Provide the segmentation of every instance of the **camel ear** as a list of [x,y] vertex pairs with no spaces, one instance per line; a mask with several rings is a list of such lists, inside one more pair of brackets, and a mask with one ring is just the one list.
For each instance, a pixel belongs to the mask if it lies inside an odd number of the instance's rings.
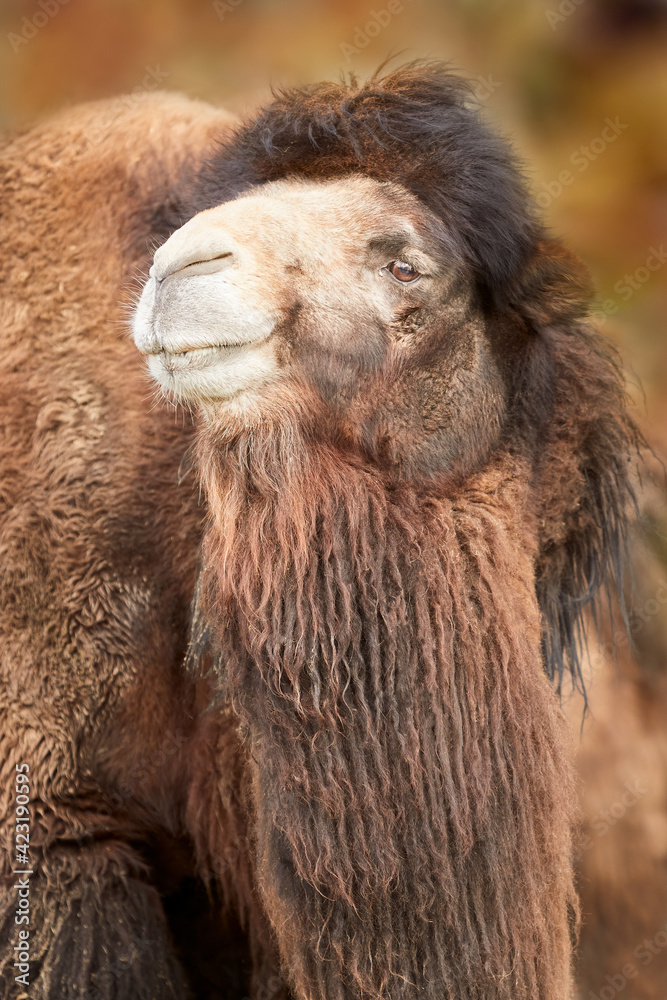
[[514,303],[525,317],[540,326],[571,322],[584,316],[593,295],[593,286],[589,273],[579,258],[556,240],[545,239],[538,243],[534,252],[522,272],[513,296]]

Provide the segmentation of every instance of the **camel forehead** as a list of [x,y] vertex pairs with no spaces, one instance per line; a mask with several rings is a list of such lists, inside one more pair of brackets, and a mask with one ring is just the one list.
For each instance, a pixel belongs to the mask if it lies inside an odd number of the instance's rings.
[[409,239],[416,239],[419,220],[430,213],[415,197],[398,185],[362,177],[353,176],[333,181],[306,180],[297,178],[270,182],[259,189],[201,213],[200,220],[203,225],[223,228],[238,239],[280,253],[295,252],[307,256],[319,256],[323,249],[328,255],[335,249],[348,250],[398,229]]

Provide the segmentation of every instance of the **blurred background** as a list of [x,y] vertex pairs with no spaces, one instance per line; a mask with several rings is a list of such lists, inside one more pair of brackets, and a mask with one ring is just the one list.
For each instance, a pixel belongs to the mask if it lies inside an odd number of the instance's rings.
[[338,77],[341,72],[367,75],[390,54],[402,59],[426,55],[446,59],[474,80],[491,118],[512,138],[527,163],[527,174],[547,221],[591,267],[598,289],[597,320],[620,348],[647,396],[643,406],[650,435],[667,440],[667,336],[667,0],[281,0],[38,0],[0,0],[0,126],[10,130],[68,104],[139,89],[175,89],[243,113],[270,95],[270,87]]

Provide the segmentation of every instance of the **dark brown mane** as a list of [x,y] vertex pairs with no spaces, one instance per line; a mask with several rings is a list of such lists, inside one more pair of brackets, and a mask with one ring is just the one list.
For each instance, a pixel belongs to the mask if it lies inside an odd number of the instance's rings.
[[442,219],[454,247],[470,263],[484,291],[497,301],[507,302],[514,278],[519,274],[542,234],[510,148],[483,122],[482,111],[467,82],[438,63],[418,62],[361,84],[353,77],[349,83],[325,83],[276,93],[275,100],[222,144],[218,154],[204,166],[193,195],[193,210],[218,204],[250,186],[292,175],[322,179],[362,173],[380,180],[396,181],[417,196]]
[[644,440],[628,411],[624,376],[617,352],[593,328],[580,324],[573,329],[552,332],[554,365],[553,392],[553,419],[546,427],[542,445],[540,493],[542,497],[540,549],[536,564],[536,585],[543,616],[545,664],[549,677],[556,680],[560,691],[566,671],[571,671],[573,682],[586,691],[581,669],[586,643],[585,628],[601,614],[611,614],[612,604],[618,599],[619,626],[627,628],[624,593],[627,584],[628,524],[636,506],[635,485]]

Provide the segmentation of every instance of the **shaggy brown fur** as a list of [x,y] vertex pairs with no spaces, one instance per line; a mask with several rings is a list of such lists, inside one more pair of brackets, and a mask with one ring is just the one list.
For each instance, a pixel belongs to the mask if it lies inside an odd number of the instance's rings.
[[[464,333],[443,316],[440,327],[420,316],[423,351],[396,383],[386,371],[350,382],[349,361],[330,352],[320,367],[301,367],[309,387],[266,394],[260,425],[251,427],[222,410],[200,433],[198,457],[212,522],[204,544],[203,607],[212,616],[223,655],[225,693],[245,725],[251,757],[260,887],[298,995],[306,997],[565,997],[569,992],[567,907],[572,901],[568,854],[571,791],[554,704],[540,677],[538,597],[545,617],[545,647],[550,673],[577,666],[579,615],[617,568],[622,552],[634,432],[624,416],[621,378],[605,347],[579,322],[587,286],[569,255],[545,240],[522,199],[510,162],[464,105],[461,88],[444,74],[419,68],[355,89],[324,87],[282,96],[207,165],[200,189],[212,205],[223,198],[228,170],[245,162],[250,180],[343,175],[352,170],[403,184],[441,214],[447,247],[455,247],[476,276],[478,303],[493,357],[500,356],[505,404],[494,416],[493,445],[463,403],[467,434],[457,434],[446,359]],[[422,370],[431,371],[427,395],[437,435],[425,423],[420,437],[403,414],[424,405]],[[342,409],[326,384],[346,384]],[[468,400],[484,397],[471,369]],[[312,344],[306,317],[296,328]],[[468,207],[484,210],[487,227]]]
[[247,728],[255,797],[260,886],[299,996],[567,997],[570,948],[565,904],[574,906],[568,861],[570,788],[556,704],[543,678],[539,652],[539,619],[533,594],[532,533],[518,525],[531,523],[523,463],[503,459],[457,491],[389,484],[375,469],[342,460],[334,447],[313,448],[302,428],[286,425],[230,441],[213,432],[199,452],[214,523],[204,551],[223,627],[227,693]]
[[[201,835],[202,785],[214,802],[208,851],[217,857],[216,878],[233,903],[234,885],[246,878],[245,908],[254,905],[247,886],[248,850],[238,852],[234,868],[221,862],[230,850],[227,803],[236,801],[228,764],[236,744],[234,720],[209,720],[210,689],[185,677],[181,669],[203,516],[192,478],[178,470],[192,433],[191,420],[154,406],[138,354],[124,328],[123,290],[138,267],[145,268],[151,241],[161,235],[165,211],[172,211],[174,188],[186,165],[229,126],[229,116],[200,104],[161,94],[77,108],[8,142],[0,152],[2,169],[0,449],[0,738],[3,889],[0,938],[1,996],[18,996],[13,947],[17,943],[14,840],[15,764],[30,766],[31,851],[30,995],[41,999],[183,997],[187,993],[181,959],[199,995],[241,997],[249,987],[242,965],[246,951],[230,906],[227,932],[216,913],[216,944],[196,910],[209,911],[205,893],[196,891],[192,843],[184,839],[190,815]],[[189,928],[175,948],[165,920],[164,899],[175,915],[187,906]],[[202,940],[216,953],[209,981],[200,957]]]
[[[12,141],[4,152],[3,322],[3,418],[11,429],[3,445],[2,602],[3,819],[11,824],[13,765],[27,760],[33,784],[33,988],[49,999],[97,988],[105,998],[181,997],[203,988],[197,954],[183,971],[157,888],[179,859],[185,873],[200,869],[225,910],[220,940],[233,939],[235,920],[247,928],[257,998],[290,985],[300,1000],[392,997],[563,1000],[570,995],[570,933],[576,920],[571,868],[572,786],[560,711],[542,670],[577,669],[577,621],[621,559],[634,432],[624,413],[621,378],[604,345],[581,323],[586,287],[578,265],[540,230],[507,150],[482,124],[462,85],[439,68],[419,67],[358,87],[323,87],[287,94],[230,137],[226,116],[170,98],[83,109]],[[195,448],[210,514],[190,654],[200,672],[182,671],[188,601],[194,589],[202,517],[183,458],[192,433],[147,404],[137,357],[116,332],[119,290],[154,235],[164,235],[189,215],[267,179],[347,177],[351,171],[396,182],[420,198],[440,222],[438,238],[456,262],[468,313],[457,327],[449,312],[403,318],[394,335],[422,340],[412,368],[357,372],[349,357],[302,356],[302,380],[288,392],[267,393],[261,426],[245,427],[221,416],[201,426]],[[239,959],[223,954],[216,996],[238,996],[245,987]],[[108,138],[91,148],[85,135],[102,113],[112,115]],[[11,933],[3,936],[4,983],[12,983]],[[483,349],[478,369],[467,362],[469,333]],[[218,666],[216,703],[205,669],[213,656]],[[3,926],[11,928],[13,895],[3,903]],[[165,732],[176,735],[176,752],[164,752]],[[204,152],[216,132],[221,147]]]

